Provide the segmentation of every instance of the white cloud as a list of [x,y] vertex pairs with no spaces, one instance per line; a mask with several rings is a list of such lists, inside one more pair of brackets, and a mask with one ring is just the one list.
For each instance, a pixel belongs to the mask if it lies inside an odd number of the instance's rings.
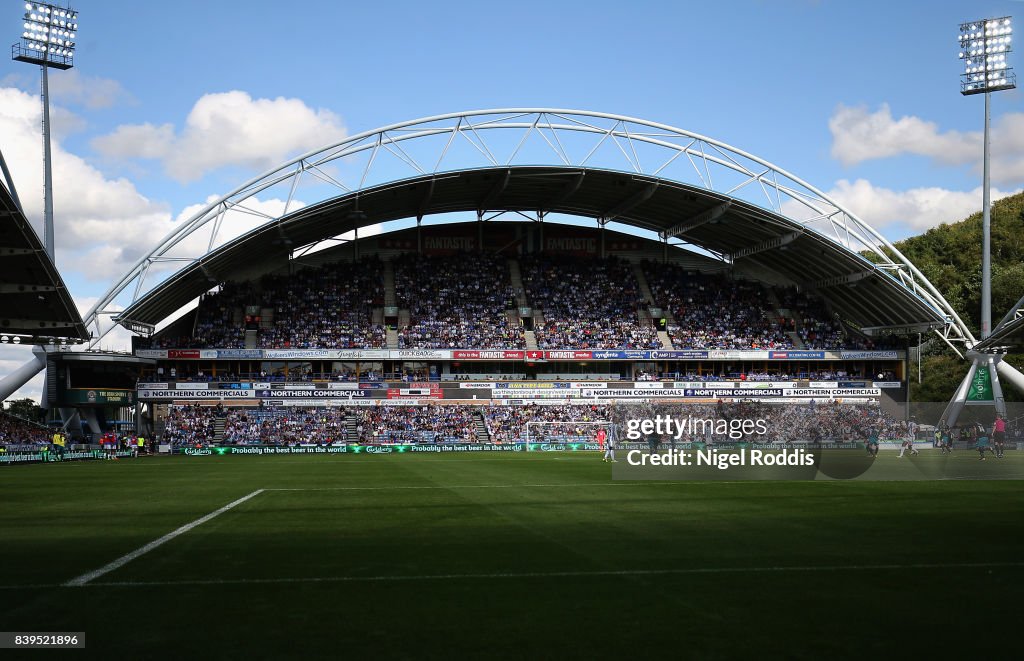
[[[122,275],[163,238],[204,205],[198,204],[184,209],[175,217],[166,205],[147,199],[125,178],[110,179],[80,157],[64,150],[58,138],[52,144],[55,187],[55,233],[57,240],[56,263],[72,290],[77,279],[107,284]],[[40,109],[34,96],[12,88],[0,88],[0,140],[27,215],[41,237],[42,198],[36,192],[42,190],[42,166],[40,160]],[[255,213],[229,212],[223,220],[215,247],[265,222],[267,216],[276,216],[283,211],[284,201],[276,199],[259,200],[254,198],[245,202],[245,207]],[[168,254],[197,256],[206,252],[210,242],[210,231],[199,230]],[[147,286],[182,266],[181,261],[154,265]],[[293,201],[291,211],[302,207],[303,202]]]
[[[893,117],[890,107],[884,103],[879,109],[873,112],[863,106],[851,107],[840,105],[829,120],[829,127],[833,137],[831,155],[846,166],[854,165],[870,160],[888,158],[905,154],[924,156],[944,165],[971,165],[975,171],[980,171],[983,151],[981,131],[962,132],[940,130],[937,124],[914,116]],[[1005,113],[994,120],[991,131],[992,180],[1004,184],[1019,184],[1024,178],[1024,113]]]
[[906,116],[894,119],[888,104],[883,104],[877,111],[871,112],[864,106],[852,107],[839,105],[829,121],[829,127],[833,137],[832,156],[845,165],[854,165],[868,160],[886,158],[906,153],[928,156],[944,163],[957,164],[970,162],[978,158],[981,142],[980,133],[941,132],[936,124],[913,116]]
[[[8,375],[32,359],[32,347],[25,345],[0,344],[0,377]],[[43,374],[41,373],[30,380],[10,396],[8,400],[31,398],[37,402],[41,401],[43,386]]]
[[169,124],[157,126],[147,123],[134,125],[121,125],[111,134],[93,140],[93,146],[107,157],[122,159],[132,158],[153,159],[160,159],[165,157],[175,138],[173,125]]
[[[128,178],[110,178],[81,157],[64,149],[60,133],[55,132],[52,144],[55,191],[55,212],[58,266],[68,285],[88,280],[105,284],[124,274],[130,266],[205,205],[217,199],[213,196],[174,215],[167,205],[145,198]],[[184,133],[176,136],[173,127],[122,127],[117,134],[135,146],[135,153],[164,158],[169,168],[187,158],[186,151],[207,137],[212,141],[198,157],[198,163],[217,163],[216,150],[235,140],[246,144],[221,158],[219,164],[284,160],[286,151],[317,147],[344,134],[339,121],[330,113],[312,111],[296,100],[253,100],[241,93],[204,97],[193,110]],[[41,236],[42,184],[40,109],[36,95],[9,87],[0,87],[0,140],[26,212]],[[247,213],[238,208],[224,215],[214,248],[284,212],[284,200],[251,198],[243,203]],[[203,229],[191,235],[167,254],[171,256],[199,256],[209,249],[211,222]],[[31,347],[0,345],[0,375],[9,373],[31,358]],[[98,345],[98,349],[125,350],[130,346],[130,333],[117,326]],[[64,126],[80,127],[82,120],[68,109],[53,104],[51,114]],[[182,262],[155,264],[144,290],[181,266]],[[39,375],[13,395],[39,400],[43,385]],[[96,298],[75,298],[83,315],[96,303]],[[124,298],[104,307],[112,311],[123,310]],[[288,119],[284,131],[271,122],[274,117]],[[361,230],[362,237],[380,232],[379,225]],[[254,146],[259,133],[266,133],[263,147]],[[293,199],[290,212],[301,208],[305,203]],[[223,133],[220,147],[211,136]],[[228,117],[233,103],[238,112]]]
[[[980,210],[982,205],[982,187],[967,191],[957,191],[934,187],[924,187],[898,191],[878,186],[865,179],[845,180],[838,180],[827,195],[876,229],[884,233],[885,228],[896,225],[901,225],[919,233],[943,223],[957,222]],[[797,219],[806,219],[812,214],[803,205],[792,201],[783,205],[783,213]],[[1004,191],[992,189],[991,193],[993,201],[1015,193],[1020,190]]]
[[293,98],[255,99],[241,90],[204,95],[196,102],[186,119],[184,127],[179,133],[169,124],[155,126],[151,124],[123,125],[112,133],[95,139],[92,144],[95,149],[107,157],[122,159],[140,158],[160,160],[168,174],[177,180],[185,182],[197,180],[208,172],[224,166],[234,165],[257,169],[269,168],[299,154],[341,139],[346,135],[340,117],[328,110],[310,108],[302,100]]
[[[153,240],[152,227],[154,223],[170,224],[170,212],[166,206],[147,199],[137,190],[132,182],[124,178],[110,179],[80,157],[65,150],[59,138],[52,139],[53,179],[60,184],[54,187],[55,234],[57,238],[57,264],[64,273],[69,267],[86,278],[102,280],[117,274],[128,260],[139,255]],[[43,189],[41,156],[40,113],[38,101],[33,95],[11,88],[0,88],[0,140],[27,215],[40,235],[43,201],[38,192]],[[87,262],[82,262],[82,256],[98,250],[106,251]]]
[[83,75],[76,69],[71,69],[49,77],[49,87],[52,99],[57,102],[72,105],[80,105],[90,109],[102,109],[109,108],[122,103],[133,103],[134,99],[121,85],[118,81],[106,78]]
[[[66,105],[84,107],[91,110],[104,109],[125,103],[134,103],[134,98],[115,80],[99,77],[84,75],[77,68],[64,71],[50,70],[48,81],[51,102]],[[0,79],[0,86],[14,86],[29,93],[38,94],[40,83],[38,73],[31,74],[23,73],[12,73]]]

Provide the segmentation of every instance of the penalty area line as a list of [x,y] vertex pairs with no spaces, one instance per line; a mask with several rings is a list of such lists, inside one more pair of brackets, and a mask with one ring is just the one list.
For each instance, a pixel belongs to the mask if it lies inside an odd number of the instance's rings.
[[95,579],[119,568],[139,557],[155,549],[178,536],[183,534],[262,493],[265,489],[259,489],[176,529],[169,533],[129,553],[122,556],[102,567],[79,576],[70,580],[63,584],[64,587],[80,587],[88,584]]

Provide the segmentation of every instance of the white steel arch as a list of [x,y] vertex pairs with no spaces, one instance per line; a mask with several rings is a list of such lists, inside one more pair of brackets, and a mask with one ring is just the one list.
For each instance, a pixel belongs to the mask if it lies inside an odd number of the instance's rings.
[[[903,254],[866,222],[815,187],[774,164],[718,140],[664,124],[609,113],[545,108],[508,108],[451,113],[402,122],[360,133],[277,166],[200,209],[140,258],[91,308],[84,319],[93,336],[88,348],[96,346],[113,328],[118,310],[138,300],[170,273],[167,264],[189,266],[233,236],[221,236],[226,216],[243,213],[260,221],[260,225],[276,222],[302,204],[313,204],[387,181],[482,166],[545,165],[596,167],[659,177],[735,197],[790,218],[845,249],[870,255],[876,266],[892,275],[907,291],[922,298],[947,317],[946,327],[936,332],[948,343],[959,342],[972,347],[976,338],[941,294]],[[281,195],[280,213],[271,213],[258,207],[262,194]],[[209,232],[208,239],[196,241],[201,230]]]

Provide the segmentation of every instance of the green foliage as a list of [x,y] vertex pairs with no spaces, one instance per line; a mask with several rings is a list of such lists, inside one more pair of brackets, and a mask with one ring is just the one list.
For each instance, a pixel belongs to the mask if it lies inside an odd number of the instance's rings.
[[34,422],[43,422],[45,419],[44,412],[32,398],[25,398],[18,400],[13,400],[6,402],[6,411],[11,414]]
[[967,372],[969,364],[950,353],[941,355],[924,355],[921,372],[923,381],[919,384],[917,380],[917,365],[915,360],[908,364],[908,377],[910,381],[910,397],[912,402],[947,402]]
[[[918,236],[909,238],[894,245],[919,268],[944,296],[977,337],[980,333],[981,301],[982,213],[978,212],[959,222],[940,225]],[[997,324],[1011,307],[1024,295],[1024,193],[1002,199],[993,204],[991,213],[992,269],[992,307],[993,325]],[[968,363],[958,358],[940,342],[932,341],[923,358],[923,383],[918,384],[916,378],[917,363],[907,366],[911,376],[911,397],[914,402],[948,401],[967,372]],[[1022,401],[1024,397],[1010,386],[1003,389],[1007,401]],[[1024,356],[1011,354],[1007,358],[1009,363],[1018,367],[1024,366]]]
[[[935,285],[965,322],[977,335],[980,328],[981,286],[982,214],[978,212],[966,219],[952,224],[942,224],[918,236],[909,238],[894,244]],[[997,323],[1011,306],[1024,296],[1024,192],[998,201],[992,205],[991,217],[992,265],[992,304],[993,324]]]

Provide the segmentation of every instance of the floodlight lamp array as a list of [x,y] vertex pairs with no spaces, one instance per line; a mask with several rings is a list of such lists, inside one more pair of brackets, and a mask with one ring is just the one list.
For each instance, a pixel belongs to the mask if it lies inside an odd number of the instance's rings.
[[26,3],[22,37],[28,50],[36,53],[64,57],[72,57],[78,28],[78,16],[76,11],[44,4]]
[[961,24],[958,42],[960,48],[959,57],[964,63],[964,72],[961,76],[961,91],[964,95],[1011,89],[1016,86],[1016,78],[1007,56],[1012,50],[1012,19],[1007,17],[974,21]]

